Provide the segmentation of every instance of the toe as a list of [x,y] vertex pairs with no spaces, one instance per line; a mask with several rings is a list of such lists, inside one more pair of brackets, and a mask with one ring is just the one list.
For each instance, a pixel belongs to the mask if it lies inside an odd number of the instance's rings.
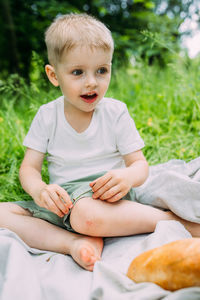
[[93,249],[85,248],[85,247],[80,250],[80,254],[81,260],[85,263],[89,265],[94,264],[95,260],[93,251],[91,250]]

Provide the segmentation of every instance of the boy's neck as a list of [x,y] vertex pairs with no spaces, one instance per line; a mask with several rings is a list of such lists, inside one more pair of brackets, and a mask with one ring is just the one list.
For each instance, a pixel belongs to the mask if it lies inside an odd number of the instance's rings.
[[80,111],[67,106],[65,102],[64,109],[64,114],[67,121],[73,129],[79,133],[83,132],[89,127],[94,111],[88,112]]

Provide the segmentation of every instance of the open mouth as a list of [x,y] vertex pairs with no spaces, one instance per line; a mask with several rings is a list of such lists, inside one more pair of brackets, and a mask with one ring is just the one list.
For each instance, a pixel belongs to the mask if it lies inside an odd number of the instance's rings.
[[81,95],[81,97],[83,100],[84,101],[88,103],[92,103],[96,100],[98,95],[96,94],[98,93],[94,93],[90,94],[85,94]]

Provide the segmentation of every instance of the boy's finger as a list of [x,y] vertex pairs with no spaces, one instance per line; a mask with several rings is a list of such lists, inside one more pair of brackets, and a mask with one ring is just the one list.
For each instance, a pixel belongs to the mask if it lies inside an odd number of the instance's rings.
[[91,186],[89,187],[93,187],[98,179],[95,180],[89,184]]
[[116,202],[121,199],[122,199],[123,196],[122,193],[119,193],[115,195],[109,199],[105,200],[110,203]]
[[56,192],[52,192],[50,195],[50,196],[54,203],[61,212],[65,214],[68,213],[68,208],[63,202],[60,198],[60,197]]
[[45,201],[46,203],[48,211],[49,210],[54,213],[60,217],[63,217],[64,216],[63,212],[59,209],[50,197]]
[[55,191],[57,194],[59,198],[59,199],[62,203],[62,204],[68,208],[71,208],[73,205],[69,195],[61,186],[57,186],[55,190]]
[[95,183],[92,187],[92,191],[95,192],[103,186],[112,178],[111,174],[107,173],[101,177],[98,178]]
[[113,197],[120,192],[120,187],[118,186],[113,186],[113,187],[106,191],[100,196],[100,200],[105,200],[109,199]]
[[67,206],[67,208],[72,208],[73,206],[73,204],[68,193],[61,187],[60,186],[57,190],[57,192],[59,196],[60,199],[65,206]]
[[[112,179],[110,180],[95,192],[93,193],[92,198],[94,199],[101,198],[102,195],[104,195],[104,193],[110,190],[115,184],[115,183]],[[102,198],[101,200],[103,200]]]

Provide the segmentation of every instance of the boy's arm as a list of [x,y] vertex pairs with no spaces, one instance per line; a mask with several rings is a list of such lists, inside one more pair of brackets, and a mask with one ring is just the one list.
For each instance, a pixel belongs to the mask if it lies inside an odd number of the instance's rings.
[[148,164],[141,150],[134,152],[123,156],[127,168],[111,170],[101,177],[93,181],[90,185],[94,193],[92,198],[96,199],[105,200],[109,202],[114,202],[119,200],[128,193],[131,188],[139,186],[144,183],[148,176]]
[[39,206],[44,207],[49,210],[61,217],[63,217],[68,211],[72,206],[72,203],[68,194],[63,188],[56,184],[47,184],[42,180],[41,173],[42,166],[44,158],[44,153],[28,148],[27,150],[20,168],[19,172],[19,176],[21,184],[23,188],[33,199]]

